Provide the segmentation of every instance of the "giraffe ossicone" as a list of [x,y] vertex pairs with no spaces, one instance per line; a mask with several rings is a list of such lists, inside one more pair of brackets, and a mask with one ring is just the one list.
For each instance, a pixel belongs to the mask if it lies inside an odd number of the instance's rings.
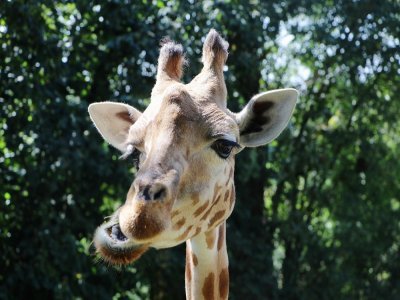
[[287,125],[294,109],[298,94],[295,89],[283,89],[266,92],[254,96],[239,114],[228,111],[226,103],[227,93],[222,69],[228,56],[228,44],[215,30],[211,30],[205,39],[202,57],[203,69],[191,82],[185,84],[180,81],[185,61],[183,47],[171,41],[165,41],[161,48],[158,63],[156,82],[151,94],[151,101],[148,107],[142,112],[127,104],[111,102],[92,103],[89,107],[89,114],[97,129],[107,142],[122,152],[123,157],[132,157],[137,168],[136,176],[127,194],[125,204],[116,211],[108,221],[96,230],[94,241],[97,251],[104,260],[113,264],[126,264],[135,261],[150,247],[159,249],[171,247],[186,242],[186,254],[185,289],[187,299],[227,299],[229,290],[228,256],[226,246],[226,221],[234,207],[235,199],[234,174],[234,156],[245,147],[253,147],[265,144],[277,137]]

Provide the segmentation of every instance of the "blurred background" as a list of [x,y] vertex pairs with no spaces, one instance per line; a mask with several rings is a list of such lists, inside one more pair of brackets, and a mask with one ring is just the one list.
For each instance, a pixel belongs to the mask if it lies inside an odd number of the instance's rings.
[[275,141],[265,147],[245,150],[238,155],[236,168],[237,202],[235,210],[228,222],[228,246],[231,276],[230,299],[400,299],[400,41],[400,5],[398,0],[377,1],[373,0],[198,1],[112,0],[86,1],[3,1],[0,7],[0,299],[184,299],[184,245],[168,250],[149,252],[131,267],[113,268],[96,260],[91,242],[95,228],[122,203],[134,175],[129,162],[118,160],[119,152],[105,144],[89,120],[87,108],[90,103],[109,99],[128,103],[142,109],[146,108],[154,81],[160,39],[167,35],[184,45],[190,64],[183,77],[187,82],[199,71],[202,41],[211,27],[217,29],[230,43],[230,53],[225,72],[230,110],[237,111],[257,92],[291,86],[302,92],[289,128]]

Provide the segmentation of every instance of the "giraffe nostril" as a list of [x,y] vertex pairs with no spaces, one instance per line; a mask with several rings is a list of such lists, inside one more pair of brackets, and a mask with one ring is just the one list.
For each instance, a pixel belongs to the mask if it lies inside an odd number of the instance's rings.
[[161,200],[165,198],[166,194],[166,188],[163,186],[159,186],[158,189],[159,190],[154,193],[154,199],[152,200]]
[[140,198],[146,201],[153,200],[162,200],[166,197],[167,193],[167,190],[165,186],[160,184],[156,184],[152,185],[148,185],[143,188],[142,189],[140,193],[139,191],[139,198]]
[[143,190],[141,194],[141,196],[142,196],[144,200],[149,201],[147,200],[152,200],[152,198],[150,194],[150,186],[146,186]]

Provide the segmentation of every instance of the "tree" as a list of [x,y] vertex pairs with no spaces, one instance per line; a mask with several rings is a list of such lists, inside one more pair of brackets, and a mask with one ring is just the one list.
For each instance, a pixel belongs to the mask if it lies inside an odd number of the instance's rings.
[[237,160],[237,207],[228,222],[228,246],[230,257],[232,299],[393,299],[399,297],[400,194],[399,173],[399,96],[400,77],[399,28],[400,6],[396,0],[377,4],[373,1],[296,1],[274,2],[233,0],[212,2],[158,1],[42,1],[28,2],[15,0],[0,2],[0,165],[0,241],[0,298],[24,298],[180,299],[184,297],[183,248],[150,252],[131,267],[118,270],[96,262],[90,245],[93,231],[105,215],[121,204],[133,175],[126,163],[118,160],[118,153],[101,142],[87,115],[87,107],[90,102],[111,99],[124,101],[141,108],[146,106],[154,80],[158,51],[157,42],[167,35],[183,44],[192,63],[186,70],[185,81],[190,80],[198,71],[202,38],[212,26],[222,33],[231,44],[226,75],[230,108],[236,112],[256,93],[262,90],[291,86],[301,90],[301,97],[288,130],[276,141],[261,149],[248,149],[239,154]]

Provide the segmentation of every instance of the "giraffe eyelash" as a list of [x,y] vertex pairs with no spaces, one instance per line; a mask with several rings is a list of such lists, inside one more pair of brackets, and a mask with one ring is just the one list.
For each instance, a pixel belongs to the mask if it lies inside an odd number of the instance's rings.
[[139,168],[140,156],[141,152],[136,148],[132,145],[128,145],[127,148],[127,150],[118,158],[124,160],[128,158],[128,157],[132,157],[133,159],[133,163],[135,168],[137,169]]
[[234,147],[235,148],[240,148],[240,145],[237,143],[236,142],[224,139],[218,139],[220,140],[216,140],[211,146],[212,149],[216,152],[219,157],[223,159],[227,159],[230,155]]
[[134,153],[137,150],[133,145],[129,144],[126,149],[126,150],[119,158],[119,159],[124,160]]

